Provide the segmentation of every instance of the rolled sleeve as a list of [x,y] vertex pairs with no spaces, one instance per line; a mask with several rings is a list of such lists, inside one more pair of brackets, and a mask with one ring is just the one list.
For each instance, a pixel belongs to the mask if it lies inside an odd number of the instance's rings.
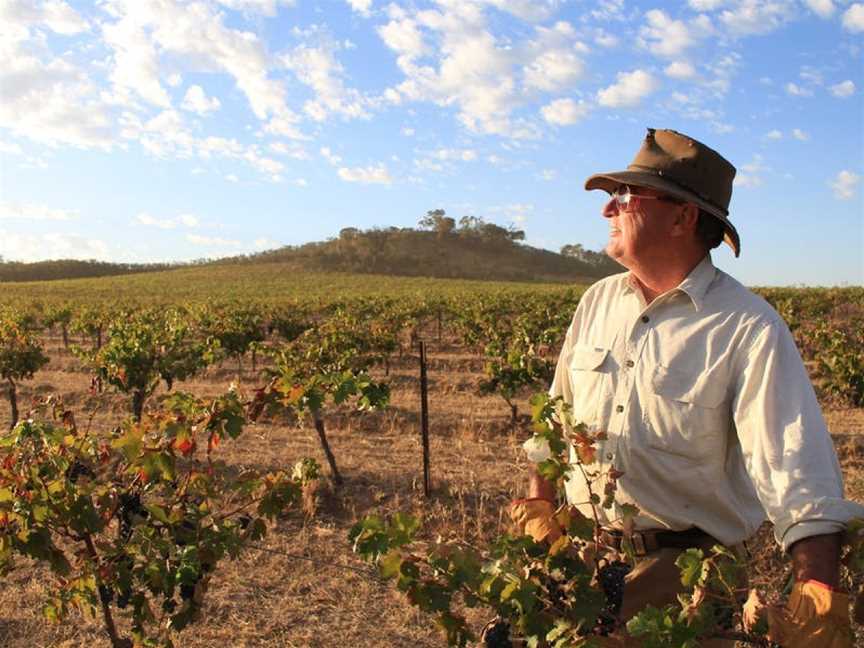
[[775,529],[775,538],[784,550],[801,538],[840,531],[851,518],[864,515],[864,506],[844,499],[842,476],[838,460],[811,383],[786,325],[778,320],[763,323],[754,331],[753,340],[739,370],[736,394],[733,403],[733,416],[746,466],[758,498]]

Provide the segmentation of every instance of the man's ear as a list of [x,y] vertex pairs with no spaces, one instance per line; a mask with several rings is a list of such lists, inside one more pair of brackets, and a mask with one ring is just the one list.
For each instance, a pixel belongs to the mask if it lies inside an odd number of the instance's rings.
[[687,236],[691,235],[696,231],[699,215],[699,209],[694,203],[684,203],[678,211],[672,224],[672,230],[671,232],[673,236]]

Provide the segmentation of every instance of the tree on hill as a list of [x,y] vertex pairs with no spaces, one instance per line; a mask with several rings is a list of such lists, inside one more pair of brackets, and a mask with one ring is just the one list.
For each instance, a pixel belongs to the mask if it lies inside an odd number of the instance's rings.
[[454,219],[446,216],[445,210],[440,208],[428,211],[426,216],[420,220],[418,224],[421,229],[433,231],[437,233],[439,239],[443,238],[455,231],[456,223]]
[[608,264],[612,260],[603,252],[597,252],[585,249],[581,244],[568,244],[560,247],[560,254],[566,257],[570,257],[589,264],[593,266],[602,266]]

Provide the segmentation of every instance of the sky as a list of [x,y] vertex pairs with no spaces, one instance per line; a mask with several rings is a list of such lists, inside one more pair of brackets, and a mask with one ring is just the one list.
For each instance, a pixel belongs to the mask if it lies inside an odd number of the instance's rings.
[[76,258],[130,262],[177,261],[241,254],[336,237],[343,227],[413,227],[429,210],[442,209],[457,220],[468,215],[524,230],[527,244],[557,251],[567,243],[602,250],[609,230],[600,213],[605,194],[583,190],[591,173],[626,169],[649,127],[677,129],[717,150],[738,168],[729,213],[743,240],[739,259],[725,245],[711,253],[715,264],[748,285],[863,285],[864,266],[864,3],[847,0],[593,0],[198,0],[0,1],[0,255],[5,260]]

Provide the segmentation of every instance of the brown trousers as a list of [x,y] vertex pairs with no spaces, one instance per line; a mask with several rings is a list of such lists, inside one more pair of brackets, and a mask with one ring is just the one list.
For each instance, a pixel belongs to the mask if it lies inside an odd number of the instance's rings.
[[[626,577],[621,618],[627,620],[649,605],[659,608],[677,602],[677,595],[686,591],[680,581],[680,570],[674,563],[682,551],[681,549],[661,549],[637,559],[637,564]],[[637,648],[642,645],[641,641],[628,636],[623,631],[609,637],[603,638],[602,645],[612,648]],[[719,639],[713,639],[702,642],[702,648],[733,648],[736,641]],[[711,542],[700,548],[707,552],[714,543]]]

